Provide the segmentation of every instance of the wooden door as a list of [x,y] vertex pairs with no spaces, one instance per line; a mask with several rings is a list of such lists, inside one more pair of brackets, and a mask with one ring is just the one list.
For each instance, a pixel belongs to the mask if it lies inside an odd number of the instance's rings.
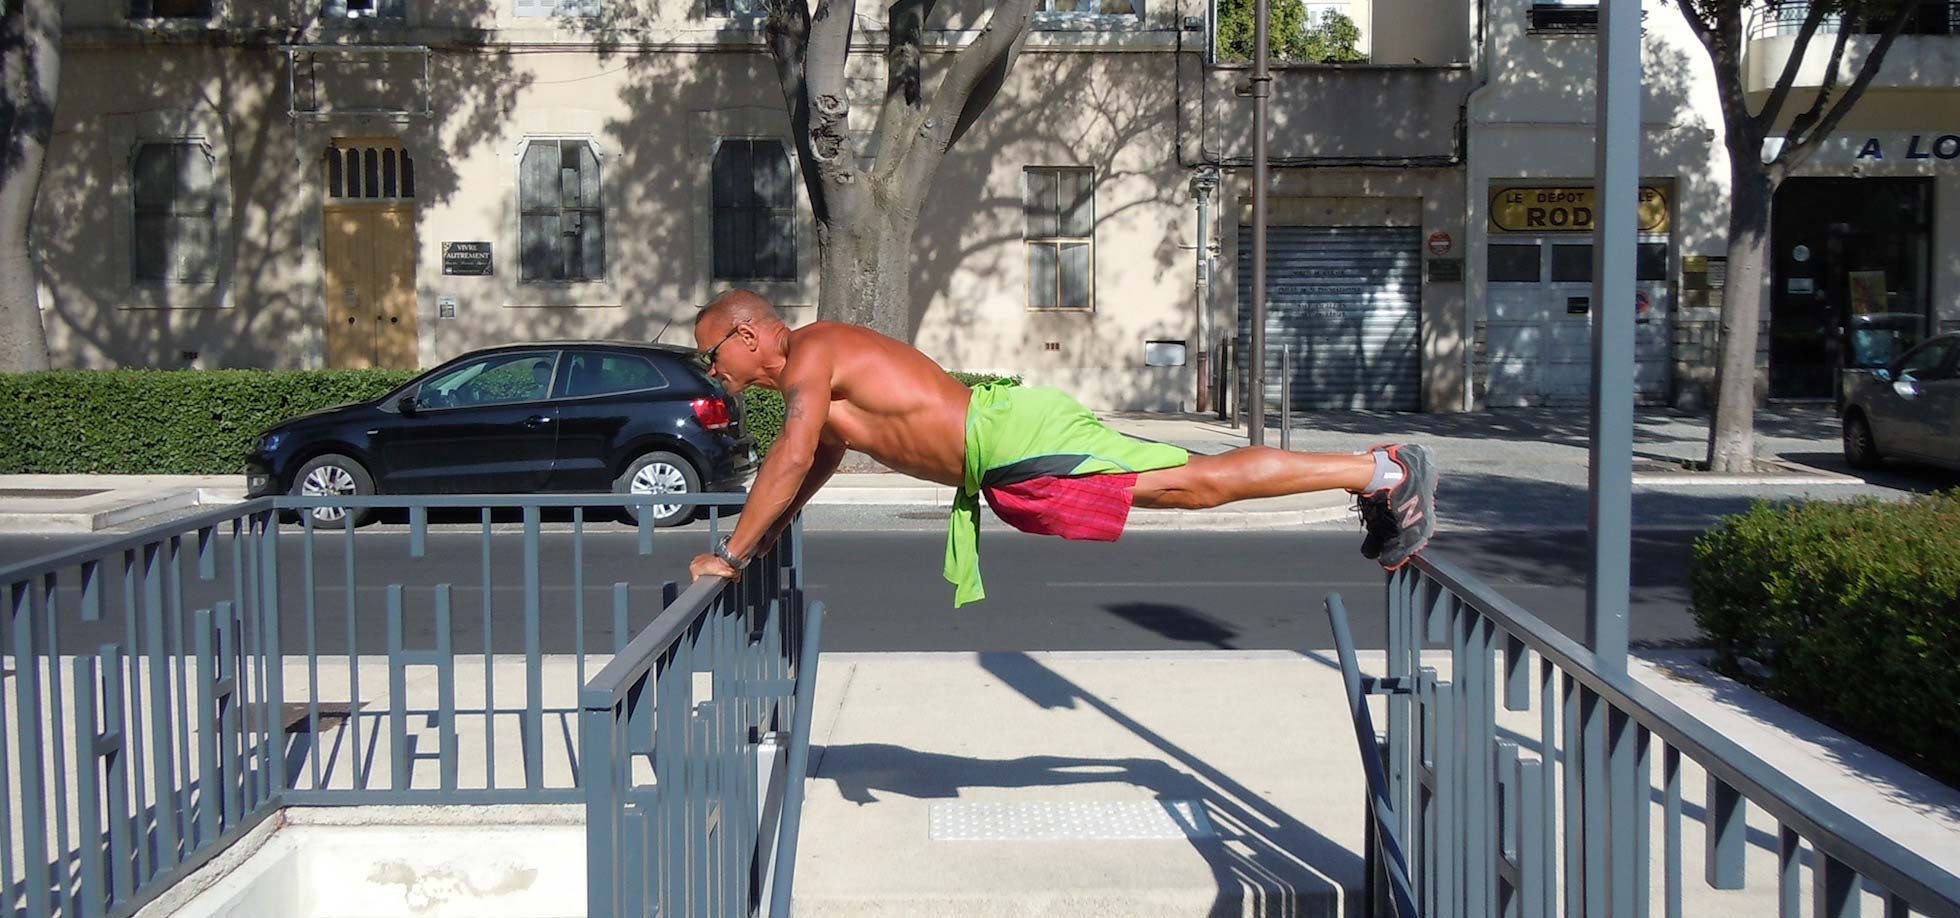
[[397,141],[382,139],[340,139],[326,152],[324,168],[329,197],[324,210],[323,256],[326,279],[326,347],[329,367],[360,368],[370,367],[413,368],[419,365],[417,339],[416,253],[413,163]]

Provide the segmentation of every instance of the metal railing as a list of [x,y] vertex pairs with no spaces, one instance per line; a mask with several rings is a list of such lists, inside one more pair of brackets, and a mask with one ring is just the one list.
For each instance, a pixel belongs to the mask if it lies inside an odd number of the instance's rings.
[[[1714,890],[1743,889],[1751,805],[1775,821],[1772,849],[1778,915],[1855,916],[1867,894],[1878,897],[1885,915],[1960,916],[1960,879],[1840,809],[1634,679],[1602,668],[1590,652],[1432,552],[1389,577],[1385,675],[1359,687],[1386,696],[1385,819],[1391,838],[1407,847],[1409,891],[1419,914],[1429,916],[1647,916],[1656,884],[1659,915],[1684,915],[1684,774],[1702,784],[1702,883]],[[1659,857],[1651,835],[1656,798],[1660,817]],[[1811,878],[1810,904],[1803,903],[1805,874]],[[1342,668],[1358,672],[1344,653]]]
[[[1747,32],[1750,39],[1755,39],[1798,34],[1813,5],[1807,0],[1772,0],[1751,10]],[[1901,34],[1942,35],[1960,34],[1960,0],[1922,0],[1914,4]],[[1853,34],[1884,33],[1894,10],[1881,9],[1875,16],[1852,18],[1850,25]],[[1817,34],[1835,33],[1846,24],[1842,13],[1832,12],[1821,18]]]
[[737,586],[703,579],[681,595],[585,686],[581,694],[580,734],[584,761],[611,765],[590,771],[585,782],[589,915],[750,916],[767,901],[772,916],[787,916],[806,759],[823,605],[804,606],[791,540],[758,559]]
[[[288,805],[583,803],[577,705],[589,671],[625,648],[633,629],[674,615],[661,610],[692,555],[716,539],[739,495],[702,495],[658,500],[703,505],[706,526],[661,535],[661,545],[685,538],[691,550],[656,553],[651,514],[641,512],[637,532],[597,519],[649,498],[603,495],[490,497],[261,498],[0,570],[6,613],[0,648],[10,669],[0,697],[0,913],[35,916],[129,915]],[[787,608],[780,621],[802,624],[800,569],[788,547],[800,539],[800,522],[766,564],[769,574],[728,590],[704,580],[711,607]],[[306,511],[323,506],[376,509],[405,524],[328,532]],[[689,767],[702,750],[672,749]]]

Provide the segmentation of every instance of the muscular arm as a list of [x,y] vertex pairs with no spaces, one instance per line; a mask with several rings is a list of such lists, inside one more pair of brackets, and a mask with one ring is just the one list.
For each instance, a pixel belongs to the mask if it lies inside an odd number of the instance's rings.
[[806,475],[800,488],[789,506],[769,529],[760,546],[761,550],[765,551],[776,542],[794,517],[836,472],[847,450],[841,442],[822,441],[819,446],[811,469]]
[[819,454],[831,396],[831,362],[828,354],[806,352],[786,368],[782,383],[785,415],[783,430],[770,449],[727,547],[730,553],[741,558],[753,558],[767,535],[786,519],[834,472],[843,452],[840,447],[834,456],[826,456],[827,466],[817,475]]

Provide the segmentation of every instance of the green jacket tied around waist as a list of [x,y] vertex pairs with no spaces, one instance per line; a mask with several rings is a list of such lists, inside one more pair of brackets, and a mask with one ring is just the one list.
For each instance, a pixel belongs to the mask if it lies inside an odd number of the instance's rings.
[[1062,477],[1102,473],[1140,472],[1186,465],[1190,454],[1178,446],[1135,439],[1105,427],[1093,414],[1068,395],[1054,388],[1018,386],[1006,380],[974,386],[967,411],[964,479],[951,509],[944,575],[956,588],[955,607],[985,598],[978,562],[979,510],[980,490],[1048,476]]

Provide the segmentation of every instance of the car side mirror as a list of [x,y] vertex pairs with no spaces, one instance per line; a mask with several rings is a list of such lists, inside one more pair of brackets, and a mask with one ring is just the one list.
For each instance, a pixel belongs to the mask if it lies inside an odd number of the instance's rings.
[[405,416],[414,416],[419,411],[419,406],[415,394],[403,395],[397,403],[398,410]]

